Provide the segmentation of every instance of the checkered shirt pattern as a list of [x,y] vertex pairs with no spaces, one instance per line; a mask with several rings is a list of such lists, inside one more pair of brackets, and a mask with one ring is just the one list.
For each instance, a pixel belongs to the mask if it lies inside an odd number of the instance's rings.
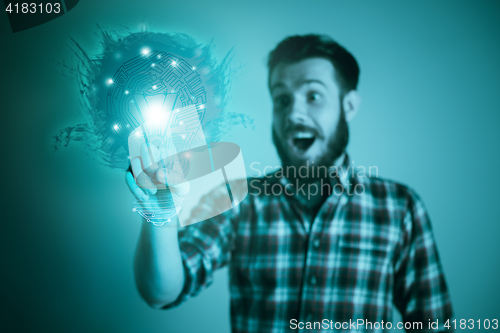
[[[178,299],[164,308],[176,307],[211,284],[215,270],[228,264],[230,284],[232,333],[255,333],[297,331],[291,329],[291,320],[295,319],[299,322],[318,322],[326,319],[330,322],[351,322],[360,319],[371,322],[392,322],[393,305],[399,310],[405,322],[422,322],[424,331],[428,331],[428,321],[439,320],[440,331],[445,321],[452,317],[452,308],[429,218],[421,199],[412,189],[398,183],[378,178],[360,177],[359,173],[348,170],[349,160],[346,156],[343,172],[331,180],[331,185],[339,185],[313,216],[301,196],[284,194],[289,180],[275,176],[247,179],[249,195],[234,209],[214,218],[179,229],[179,240],[186,276],[184,288]],[[340,331],[371,332],[378,330],[365,327],[354,330],[350,327]],[[199,209],[210,209],[211,201],[201,201]]]

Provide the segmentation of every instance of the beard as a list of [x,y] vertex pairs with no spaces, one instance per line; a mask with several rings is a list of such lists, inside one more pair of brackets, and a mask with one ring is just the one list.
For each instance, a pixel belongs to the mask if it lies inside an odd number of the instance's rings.
[[[325,154],[321,156],[316,160],[310,161],[307,159],[301,159],[294,163],[292,162],[286,142],[283,142],[278,136],[274,127],[274,125],[272,131],[272,139],[282,163],[282,166],[287,177],[291,180],[297,179],[299,183],[311,183],[328,177],[328,171],[326,176],[324,170],[317,172],[312,172],[311,168],[316,168],[317,171],[319,167],[326,167],[327,171],[335,162],[344,153],[349,141],[349,131],[343,108],[341,108],[339,119],[334,133],[327,142],[327,150]],[[295,172],[287,172],[289,166],[298,169],[298,168],[307,166],[307,161],[309,165],[308,176],[314,175],[314,177],[303,178],[297,173],[296,177],[294,177]]]

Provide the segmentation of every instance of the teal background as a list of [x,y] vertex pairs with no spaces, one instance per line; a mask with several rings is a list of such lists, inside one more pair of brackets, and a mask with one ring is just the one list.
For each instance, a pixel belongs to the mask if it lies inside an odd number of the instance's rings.
[[234,82],[231,110],[248,114],[255,119],[255,129],[236,130],[230,139],[241,146],[248,172],[253,161],[268,165],[280,165],[271,140],[271,106],[266,84],[265,58],[270,50],[285,36],[312,32],[329,34],[349,49],[357,58],[361,67],[360,91],[363,101],[360,112],[351,124],[351,139],[348,151],[357,165],[378,166],[380,175],[410,185],[423,197],[431,217],[457,319],[500,319],[500,240],[499,206],[500,78],[500,1],[250,1],[111,1],[83,0],[70,12],[55,20],[29,30],[12,34],[5,14],[0,14],[1,139],[2,213],[0,225],[0,332],[229,332],[229,298],[226,269],[216,272],[214,285],[181,307],[167,311],[151,310],[139,297],[133,281],[132,260],[141,220],[131,212],[132,198],[124,182],[124,173],[107,169],[88,156],[76,144],[55,153],[52,148],[53,137],[59,129],[84,121],[77,100],[79,93],[75,83],[63,75],[58,62],[71,61],[70,36],[90,52],[96,51],[96,23],[108,29],[121,29],[124,25],[137,32],[143,24],[151,31],[189,33],[203,43],[214,39],[216,56],[220,59],[234,46],[234,64],[241,67]]

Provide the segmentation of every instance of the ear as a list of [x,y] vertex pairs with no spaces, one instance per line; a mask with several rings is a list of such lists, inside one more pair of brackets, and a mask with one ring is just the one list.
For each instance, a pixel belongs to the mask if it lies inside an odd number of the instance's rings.
[[355,90],[351,90],[351,91],[347,93],[344,97],[342,102],[345,114],[346,121],[349,122],[354,118],[358,111],[361,103],[361,99],[359,93]]

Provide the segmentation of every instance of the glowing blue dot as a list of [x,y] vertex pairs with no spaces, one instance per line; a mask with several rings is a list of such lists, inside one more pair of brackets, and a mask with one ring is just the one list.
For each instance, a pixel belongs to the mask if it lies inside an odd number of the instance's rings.
[[176,61],[172,61],[172,66],[175,66],[176,65]]
[[158,88],[157,87],[156,85],[152,85],[154,86],[152,87],[154,90]]
[[110,79],[112,78],[108,79],[107,84],[108,82],[108,86],[109,85],[114,83],[112,79]]
[[117,124],[116,124],[112,127],[116,130],[118,130],[118,128],[119,128]]
[[129,91],[127,90],[126,89],[125,94],[129,94]]

